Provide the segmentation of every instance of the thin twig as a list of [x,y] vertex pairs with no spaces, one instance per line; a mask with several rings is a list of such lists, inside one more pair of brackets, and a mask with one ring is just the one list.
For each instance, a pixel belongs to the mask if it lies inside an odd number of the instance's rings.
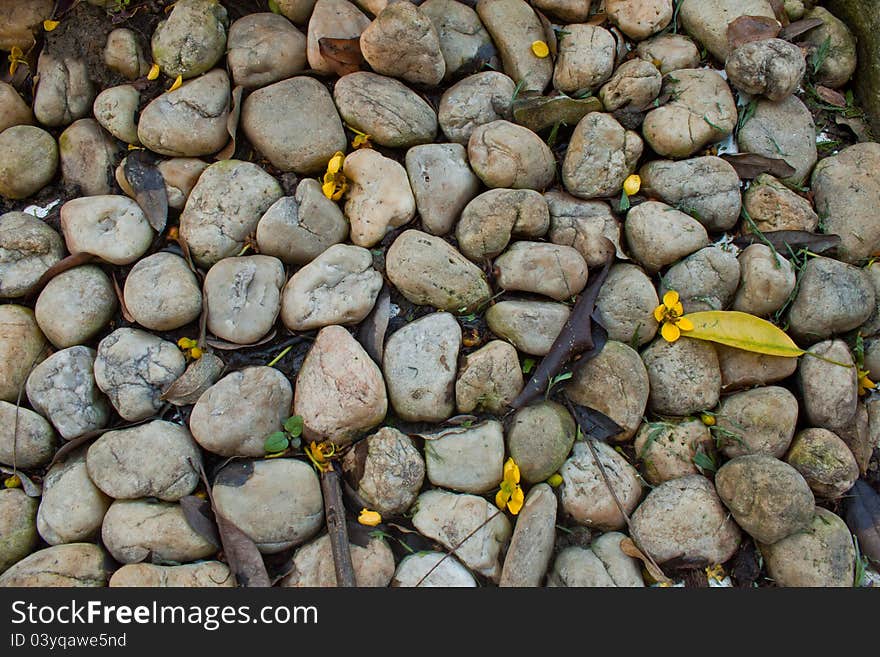
[[330,470],[321,470],[321,486],[323,495],[325,514],[338,587],[356,587],[357,584],[351,557],[350,546],[345,518],[345,512],[339,475],[334,464]]

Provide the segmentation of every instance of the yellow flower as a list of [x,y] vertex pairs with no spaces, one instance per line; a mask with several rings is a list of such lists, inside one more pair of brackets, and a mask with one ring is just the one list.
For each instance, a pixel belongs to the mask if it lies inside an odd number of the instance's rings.
[[867,394],[868,391],[876,388],[877,384],[872,381],[869,377],[870,372],[867,370],[858,370],[858,394],[861,396]]
[[330,460],[336,452],[336,448],[334,444],[329,442],[325,442],[317,443],[313,441],[306,446],[305,451],[306,455],[317,469],[322,472],[328,472],[332,470],[332,465]]
[[632,174],[626,178],[623,184],[623,191],[629,196],[635,195],[639,192],[641,184],[640,176],[636,174]]
[[382,522],[381,514],[376,511],[365,508],[362,508],[358,518],[358,522],[363,525],[374,527]]
[[160,73],[160,69],[159,64],[153,63],[147,75],[147,79],[152,81],[157,79]]
[[197,346],[190,349],[189,354],[193,359],[198,359],[203,355],[203,351],[198,347]]
[[178,75],[171,87],[167,91],[170,92],[174,91],[179,88],[182,84],[182,75]]
[[714,415],[710,413],[704,412],[700,414],[700,418],[703,424],[710,427],[716,425],[716,419]]
[[325,196],[330,199],[336,201],[340,200],[347,188],[347,182],[342,169],[345,158],[345,154],[338,150],[330,160],[327,165],[327,170],[323,178],[322,190]]
[[513,515],[517,515],[523,506],[524,500],[524,494],[519,484],[520,478],[520,470],[513,458],[508,458],[503,468],[503,480],[501,484],[500,489],[495,498],[496,504],[502,510],[506,507]]
[[531,49],[534,55],[541,59],[546,58],[549,54],[549,49],[548,44],[541,40],[535,40],[531,45]]
[[26,64],[27,62],[20,47],[13,45],[7,58],[10,63],[9,70],[10,75],[14,75],[19,64]]
[[20,478],[16,475],[12,475],[4,480],[4,487],[8,489],[13,488],[20,488],[22,484]]
[[356,135],[352,141],[352,146],[354,149],[365,148],[371,148],[371,136],[352,127],[346,124],[346,127]]
[[726,576],[726,573],[722,565],[718,564],[706,567],[705,570],[708,580],[713,580],[719,582],[723,581]]
[[550,476],[546,481],[551,487],[555,488],[559,486],[563,483],[563,477],[557,472]]
[[177,341],[177,345],[184,353],[188,359],[199,359],[203,354],[203,350],[198,345],[198,341],[187,337],[182,337]]
[[47,19],[43,21],[43,27],[46,32],[50,32],[56,29],[60,24],[60,22],[53,20]]
[[177,345],[181,350],[187,350],[191,349],[197,345],[197,341],[186,337],[182,337],[177,341]]
[[693,330],[693,324],[690,320],[683,316],[683,307],[679,299],[679,295],[675,290],[670,290],[663,296],[663,303],[655,308],[654,313],[654,318],[662,324],[661,329],[661,335],[668,342],[672,343],[679,339],[681,332]]

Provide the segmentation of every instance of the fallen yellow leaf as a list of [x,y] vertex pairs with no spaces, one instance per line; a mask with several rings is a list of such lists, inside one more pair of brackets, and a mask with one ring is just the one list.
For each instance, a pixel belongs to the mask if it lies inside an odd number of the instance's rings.
[[797,357],[805,353],[784,331],[768,321],[747,313],[736,311],[705,311],[686,314],[683,318],[691,321],[694,328],[687,332],[686,337],[714,342],[756,353],[787,357]]
[[171,92],[179,88],[182,84],[182,76],[178,75],[171,87],[167,91]]
[[160,72],[160,68],[158,64],[154,63],[151,67],[147,75],[147,79],[152,81],[158,78]]
[[43,23],[43,27],[46,32],[50,32],[56,29],[60,24],[60,22],[54,20],[46,19]]

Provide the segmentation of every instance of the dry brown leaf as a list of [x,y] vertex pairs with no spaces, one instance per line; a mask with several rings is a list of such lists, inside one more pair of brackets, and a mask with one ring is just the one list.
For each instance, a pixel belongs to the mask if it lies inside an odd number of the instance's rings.
[[783,26],[787,26],[790,22],[786,11],[784,5],[784,0],[770,0],[770,3],[776,17],[780,22]]
[[226,146],[216,154],[215,159],[220,160],[230,159],[234,155],[237,143],[237,131],[241,110],[241,99],[243,91],[243,86],[237,86],[232,92],[230,110],[227,117],[227,129],[230,139]]
[[163,233],[167,222],[168,208],[167,192],[164,179],[161,173],[152,161],[151,157],[142,150],[131,151],[126,158],[123,171],[125,178],[133,190],[136,201],[143,211],[153,229],[158,233]]
[[746,180],[751,180],[763,173],[769,173],[778,178],[787,178],[795,173],[795,169],[783,159],[777,158],[770,158],[756,153],[740,153],[738,154],[725,154],[721,157],[733,166],[740,178]]
[[112,283],[118,300],[121,313],[126,321],[130,323],[136,323],[136,322],[125,304],[123,292],[118,283],[114,272],[112,275]]
[[847,103],[844,95],[837,91],[821,85],[817,85],[815,89],[818,96],[827,103],[833,106],[840,107],[846,107]]
[[672,583],[671,579],[667,577],[659,567],[655,566],[652,562],[636,545],[630,537],[625,537],[620,542],[619,546],[624,553],[629,557],[639,559],[643,564],[648,573],[655,581],[665,583]]
[[33,482],[29,477],[19,470],[17,470],[3,466],[0,466],[0,472],[5,475],[10,476],[14,475],[19,478],[23,492],[29,497],[34,498],[40,498],[42,493],[41,486]]
[[333,72],[339,76],[343,76],[360,70],[364,60],[361,50],[359,37],[347,38],[341,38],[321,37],[318,42],[320,52]]
[[807,18],[791,23],[780,31],[779,38],[790,41],[794,38],[806,32],[819,26],[823,25],[823,20],[816,18]]
[[762,16],[741,16],[729,24],[727,30],[728,43],[731,50],[749,42],[763,40],[776,37],[782,28],[776,19]]
[[846,117],[841,114],[835,114],[835,122],[839,125],[843,125],[847,127],[854,133],[857,138],[858,142],[869,142],[874,140],[870,127],[866,121],[857,117]]
[[167,401],[176,406],[181,406],[194,404],[205,390],[218,380],[225,366],[223,360],[211,353],[204,353],[200,358],[192,362],[178,379],[174,381],[162,395],[160,399]]

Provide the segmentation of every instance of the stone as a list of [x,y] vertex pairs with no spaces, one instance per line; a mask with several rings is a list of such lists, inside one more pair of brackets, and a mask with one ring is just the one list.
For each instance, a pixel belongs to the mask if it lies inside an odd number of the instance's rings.
[[500,587],[540,587],[552,557],[556,530],[557,500],[549,485],[542,483],[533,487],[526,496],[524,505],[517,517],[507,554],[505,558],[499,583]]
[[877,173],[880,162],[880,144],[872,142],[854,144],[842,150],[836,155],[825,158],[815,167],[812,177],[812,185],[816,210],[819,216],[824,218],[824,232],[841,236],[841,245],[838,249],[838,258],[849,263],[856,263],[869,257],[880,247],[880,230],[875,224],[871,208],[880,201],[880,177]]
[[442,131],[449,141],[461,144],[466,146],[472,133],[477,127],[499,120],[511,118],[511,105],[516,83],[508,76],[496,71],[485,71],[468,76],[446,90],[441,97],[438,112],[438,121]]
[[665,28],[673,18],[673,4],[671,0],[648,0],[647,2],[638,0],[608,0],[605,5],[609,20],[625,34],[633,40],[640,41]]
[[315,0],[277,0],[276,3],[281,14],[297,25],[308,23],[309,18],[312,13],[315,6]]
[[765,453],[735,457],[722,466],[716,474],[715,484],[719,496],[730,511],[737,524],[757,541],[770,544],[808,528],[814,514],[815,504],[813,495],[803,477],[791,466]]
[[568,319],[570,312],[569,307],[562,303],[519,300],[497,302],[486,311],[485,319],[491,331],[496,335],[507,340],[519,350],[530,355],[541,356],[546,355]]
[[454,557],[442,552],[419,552],[403,558],[398,566],[391,583],[391,587],[477,587],[476,582],[466,567]]
[[212,266],[205,277],[204,293],[207,304],[207,327],[215,335],[221,339],[240,344],[250,344],[258,341],[272,329],[281,307],[281,291],[285,284],[284,266],[279,259],[270,256],[257,255],[222,259]]
[[622,541],[628,537],[620,532],[605,532],[591,543],[591,550],[599,558],[610,577],[617,587],[641,587],[645,585],[642,577],[640,563],[635,559],[624,552],[621,546]]
[[775,102],[782,101],[796,91],[807,68],[803,52],[795,44],[776,38],[745,43],[733,50],[728,57],[725,64],[725,70],[732,85],[743,92],[753,95],[761,95]]
[[661,74],[665,75],[675,70],[699,68],[700,58],[699,51],[695,43],[687,36],[683,34],[672,34],[666,33],[657,35],[646,40],[639,42],[635,50],[638,57],[645,60],[656,64]]
[[846,443],[833,432],[819,428],[810,428],[797,432],[784,460],[800,473],[816,496],[825,499],[839,499],[850,490],[859,476],[859,465]]
[[799,230],[811,232],[816,230],[819,219],[810,202],[789,189],[777,179],[768,174],[760,174],[749,186],[743,195],[743,206],[754,222],[759,231],[766,232],[781,230]]
[[410,301],[418,305],[430,305],[440,310],[464,312],[477,308],[489,301],[491,293],[486,277],[480,269],[469,261],[445,241],[417,230],[406,230],[397,237],[386,253],[386,274],[391,283]]
[[[561,503],[565,512],[576,523],[605,531],[616,530],[624,527],[625,521],[601,474],[585,441],[575,442],[571,456],[559,470],[564,480],[561,489]],[[593,440],[593,446],[617,498],[626,513],[631,514],[638,504],[642,495],[642,487],[637,471],[627,462],[625,458],[606,443]]]
[[383,427],[374,434],[356,443],[342,458],[342,465],[347,481],[370,508],[377,511],[384,517],[401,515],[410,509],[417,497],[424,481],[426,468],[424,459],[410,437],[391,427]]
[[10,212],[0,216],[0,294],[0,298],[16,298],[30,294],[44,273],[63,258],[64,252],[63,242],[57,232],[42,220],[23,212]]
[[557,60],[553,76],[553,84],[555,88],[569,94],[584,90],[596,90],[610,78],[614,69],[616,56],[616,41],[611,32],[601,27],[580,23],[564,26],[565,36],[559,41]]
[[52,426],[40,415],[26,408],[16,407],[15,403],[0,400],[0,463],[11,466],[14,462],[18,468],[29,470],[44,465],[52,458],[55,452],[55,436]]
[[391,404],[398,416],[405,421],[439,422],[448,418],[454,411],[454,385],[458,356],[461,346],[461,329],[454,317],[448,313],[431,313],[403,326],[387,338],[382,365]]
[[[814,75],[816,83],[832,88],[841,87],[847,83],[855,71],[857,63],[857,42],[847,25],[825,7],[813,7],[804,14],[804,19],[819,19],[824,24],[805,33],[801,40],[809,46],[817,50],[828,40],[828,45],[825,49],[826,54]],[[858,20],[854,21],[853,25],[857,25],[867,17],[864,12],[860,12]]]
[[499,580],[501,573],[501,557],[511,535],[511,526],[506,516],[483,498],[466,494],[457,494],[439,490],[430,490],[421,494],[417,501],[417,509],[412,519],[414,527],[423,535],[438,542],[448,549],[455,549],[457,557],[469,568],[495,582]]
[[700,473],[693,461],[697,453],[712,454],[715,447],[714,439],[708,427],[699,419],[686,419],[679,421],[668,421],[646,422],[641,425],[635,439],[634,445],[636,456],[642,463],[642,470],[647,481],[655,486],[668,481]]
[[795,372],[797,365],[797,358],[764,355],[718,344],[715,346],[721,370],[722,384],[722,390],[726,392],[758,385],[767,385],[787,378]]
[[481,348],[466,355],[459,371],[455,386],[456,406],[459,413],[469,413],[475,410],[497,414],[502,414],[521,391],[524,385],[523,376],[516,349],[510,344],[501,340],[492,340]]
[[818,257],[809,259],[801,274],[797,293],[788,311],[789,326],[793,336],[808,342],[815,342],[858,327],[870,317],[876,302],[876,298],[871,278],[865,270],[830,258]]
[[260,253],[278,258],[287,265],[306,265],[331,246],[348,239],[349,225],[338,205],[323,194],[320,183],[312,179],[303,179],[297,187],[294,196],[284,196],[271,205],[261,217],[257,226],[256,239]]
[[249,235],[253,233],[263,213],[282,196],[282,190],[277,181],[256,164],[235,160],[221,160],[209,166],[200,177],[192,191],[180,216],[180,236],[184,238],[196,263],[204,267],[210,267],[224,258],[236,255],[243,247]]
[[369,18],[360,11],[351,3],[346,0],[316,0],[310,19],[307,12],[296,17],[295,22],[305,22],[308,18],[307,41],[307,57],[309,66],[320,74],[329,75],[336,73],[320,51],[319,42],[321,38],[355,39],[360,37],[362,33],[371,22]]
[[687,562],[714,564],[724,563],[733,556],[739,546],[741,537],[740,530],[730,518],[711,482],[701,475],[693,474],[664,482],[652,490],[632,515],[631,530],[642,550],[650,554],[660,564],[679,557]]
[[727,26],[733,21],[742,16],[757,16],[772,19],[776,19],[771,3],[767,0],[684,0],[679,9],[678,16],[686,32],[703,44],[711,54],[721,61],[725,60],[730,50],[727,35]]
[[659,325],[653,315],[653,311],[660,303],[652,281],[639,266],[624,263],[619,263],[612,266],[607,277],[600,290],[596,303],[596,310],[599,320],[606,329],[609,339],[628,344],[642,345],[653,340]]
[[[200,159],[194,158],[172,158],[158,163],[157,168],[162,175],[169,207],[178,210],[183,209],[192,190],[201,174],[209,165]],[[125,194],[133,198],[135,194],[127,180],[124,172],[126,157],[117,166],[115,175],[117,183]]]
[[27,496],[23,490],[13,488],[0,491],[0,538],[0,575],[15,564],[28,556],[38,544],[39,540],[35,522],[38,504],[38,499]]
[[499,487],[503,477],[503,466],[505,450],[502,424],[494,419],[468,427],[450,427],[425,437],[425,457],[428,480],[435,486],[463,493],[485,494]]
[[594,409],[604,414],[621,427],[622,431],[611,438],[617,442],[629,441],[634,435],[644,415],[649,395],[648,373],[637,351],[623,343],[609,340],[599,354],[576,369],[574,375],[564,388],[565,395],[574,403]]
[[144,213],[136,202],[128,197],[115,195],[98,195],[71,199],[61,206],[61,228],[70,254],[90,253],[109,263],[119,265],[131,264],[145,253],[153,241],[154,233]]
[[473,261],[478,262],[497,256],[503,252],[514,234],[529,237],[539,237],[546,233],[550,223],[548,204],[542,195],[533,190],[491,189],[475,197],[464,207],[456,228],[456,237],[461,253]]
[[865,336],[871,336],[880,332],[880,302],[877,301],[880,299],[880,264],[869,261],[864,268],[872,284],[875,294],[875,306],[870,317],[858,328],[858,332]]
[[574,247],[583,257],[589,267],[597,267],[602,265],[615,253],[618,258],[625,259],[620,243],[621,233],[620,224],[605,201],[580,199],[560,190],[551,190],[544,194],[550,216],[549,238],[552,243]]
[[658,337],[641,354],[648,374],[650,389],[648,405],[652,412],[663,415],[684,416],[714,407],[720,398],[721,376],[717,355],[711,343],[682,337],[672,344]]
[[54,6],[52,0],[28,0],[5,2],[0,9],[0,49],[9,50],[16,46],[25,50],[33,44],[35,36],[41,28],[42,21],[51,17]]
[[254,366],[229,373],[204,392],[193,407],[189,422],[190,432],[201,447],[213,453],[225,456],[262,457],[265,453],[265,438],[273,432],[281,430],[282,424],[291,414],[292,387],[286,377],[276,369],[264,366]]
[[740,266],[735,254],[715,246],[709,246],[696,252],[669,268],[660,287],[659,293],[661,297],[667,290],[675,290],[679,292],[685,313],[713,310],[722,310],[730,306],[733,301],[740,279]]
[[30,107],[21,97],[12,85],[5,82],[0,82],[0,133],[10,127],[21,125],[32,125],[34,122],[34,116]]
[[387,5],[361,34],[360,45],[364,58],[373,70],[380,74],[396,77],[418,85],[435,86],[442,80],[446,72],[445,60],[441,51],[438,33],[429,17],[414,4],[407,2],[394,2]]
[[[281,587],[337,587],[337,581],[332,554],[330,537],[325,534],[298,549],[293,558],[293,570],[281,580]],[[394,555],[385,537],[370,537],[364,546],[350,542],[349,546],[356,585],[361,588],[380,587],[387,587],[392,579],[395,569]]]
[[107,67],[129,80],[134,80],[140,77],[146,76],[150,69],[150,61],[144,56],[143,49],[135,32],[127,28],[117,28],[108,33],[103,53],[103,60]]
[[119,415],[130,422],[136,422],[156,414],[163,404],[161,393],[185,371],[185,358],[176,345],[139,329],[119,328],[99,342],[94,367],[95,380],[99,388],[104,392]]
[[293,412],[304,419],[303,435],[309,441],[330,440],[340,446],[345,446],[363,433],[381,423],[387,413],[388,401],[385,384],[380,369],[348,331],[338,326],[328,326],[320,330],[298,373]]
[[751,117],[738,131],[737,140],[740,151],[758,154],[766,157],[782,159],[796,170],[793,174],[781,181],[796,186],[801,186],[807,179],[817,161],[816,136],[816,128],[810,111],[799,98],[792,95],[779,102],[759,99]]
[[227,62],[235,85],[247,88],[259,88],[293,76],[307,67],[306,50],[306,36],[282,16],[269,12],[244,15],[230,26],[227,44]]
[[61,436],[68,441],[83,434],[104,428],[109,420],[109,404],[96,386],[93,374],[93,368],[96,352],[84,346],[76,346],[56,352],[34,368],[27,380],[26,388],[27,396],[34,410],[50,420]]
[[79,119],[66,128],[59,138],[59,149],[62,178],[66,184],[79,189],[84,196],[108,195],[113,191],[111,186],[115,161],[118,153],[116,143],[110,135],[102,129],[98,122],[92,119]]
[[857,373],[849,350],[843,340],[828,340],[813,345],[807,353],[842,364],[843,366],[806,355],[800,358],[797,374],[802,393],[802,400],[807,419],[810,425],[835,431],[850,425],[856,413],[858,397]]
[[95,486],[88,475],[84,451],[80,450],[50,468],[43,480],[43,489],[36,520],[37,528],[41,537],[49,544],[73,543],[92,539],[101,527],[103,519],[111,503],[110,499]]
[[796,285],[796,273],[790,261],[780,256],[766,245],[756,243],[745,248],[738,257],[740,265],[740,284],[733,302],[732,309],[762,317],[767,316],[779,310],[789,299]]
[[546,400],[519,409],[514,415],[508,427],[507,436],[508,448],[511,456],[519,466],[522,478],[527,483],[537,483],[545,480],[560,469],[571,451],[575,441],[577,426],[568,411],[561,405],[555,402]]
[[[291,331],[306,331],[334,324],[355,324],[361,322],[372,309],[383,283],[383,277],[372,266],[372,255],[368,250],[355,246],[337,244],[329,248],[291,277],[284,288],[281,300],[281,315],[284,323]],[[217,294],[221,296],[225,293],[225,285],[217,287]],[[279,269],[280,275],[283,282],[283,269]]]
[[612,115],[598,112],[590,112],[578,123],[572,134],[562,167],[562,179],[566,190],[574,196],[585,199],[611,196],[619,193],[626,178],[634,172],[643,149],[643,143],[637,133],[624,129]]
[[194,588],[235,587],[235,579],[226,564],[218,561],[205,561],[197,563],[174,566],[166,566],[142,563],[124,565],[113,573],[108,583],[108,587],[163,588]]
[[58,167],[58,148],[52,135],[40,128],[27,125],[20,125],[7,128],[0,135],[0,195],[15,200],[26,198],[37,192],[51,181]]
[[857,405],[855,414],[850,423],[833,429],[847,446],[854,457],[862,475],[867,475],[876,442],[870,426],[870,419],[866,404],[860,401]]
[[585,5],[577,0],[536,0],[533,4],[536,8],[545,13],[558,18],[567,23],[579,23],[587,21],[590,16],[590,7]]
[[545,39],[542,23],[529,5],[523,0],[479,0],[476,4],[476,10],[497,48],[500,55],[504,71],[517,83],[522,82],[522,91],[542,91],[550,81],[553,74],[553,64],[550,58],[538,58],[529,48],[534,41]]
[[48,356],[48,344],[38,325],[33,311],[26,307],[12,304],[2,304],[0,308],[0,400],[15,403],[32,368]]
[[[556,162],[552,152],[545,142],[529,129],[503,120],[496,121],[478,126],[472,133],[468,142],[468,156],[472,168],[487,187],[543,190],[554,181]],[[522,2],[522,0],[490,0],[504,2],[511,1]]]
[[654,273],[709,245],[709,238],[706,230],[701,223],[692,217],[664,203],[653,201],[647,201],[629,209],[624,226],[624,232],[632,257],[648,271]]
[[52,278],[39,294],[34,309],[36,321],[44,335],[56,348],[61,349],[85,343],[105,328],[114,316],[118,303],[111,279],[96,265],[84,265],[75,267]]
[[346,149],[347,143],[341,120],[329,92],[323,84],[311,77],[297,76],[263,87],[248,95],[242,106],[241,127],[248,139],[273,166],[282,171],[292,171],[302,174],[315,174],[324,170],[335,153]]
[[658,96],[662,85],[662,77],[656,66],[652,63],[641,59],[634,59],[623,63],[600,89],[599,96],[606,111],[613,111],[625,108],[639,110],[649,107]]
[[[426,232],[436,235],[443,235],[451,231],[466,205],[476,196],[480,188],[480,181],[468,166],[466,149],[461,144],[426,144],[410,148],[406,153],[405,162],[407,174],[416,203],[416,207]],[[465,7],[452,0],[438,0],[445,1]]]
[[183,258],[175,254],[167,252],[159,252],[140,260],[131,268],[125,282],[123,295],[127,309],[136,322],[148,329],[159,331],[175,330],[193,321],[200,315],[202,308],[202,295],[195,276]]
[[727,231],[735,226],[739,219],[742,201],[739,176],[731,165],[723,159],[713,156],[700,156],[681,161],[657,160],[646,163],[640,170],[643,193],[657,196],[666,203],[694,217],[711,232]]
[[229,78],[223,69],[216,69],[187,82],[176,90],[164,93],[153,100],[142,110],[138,123],[138,138],[145,147],[159,154],[174,157],[194,157],[211,154],[220,150],[229,140],[227,125],[230,102]]
[[540,242],[519,241],[514,243],[501,255],[495,260],[496,282],[501,288],[510,291],[524,291],[547,296],[557,301],[561,301],[572,298],[583,290],[587,282],[587,265],[580,253],[572,247]]
[[33,108],[35,117],[43,125],[56,128],[68,125],[77,119],[83,118],[89,114],[95,94],[93,83],[90,79],[86,62],[72,57],[60,58],[43,49],[37,63],[37,75],[38,81],[34,95]]
[[93,104],[93,113],[97,121],[105,130],[118,139],[132,145],[140,145],[137,133],[137,119],[140,102],[140,92],[132,85],[121,85],[106,89],[97,95]]
[[495,64],[494,68],[498,68],[499,63],[497,53],[490,37],[475,11],[469,6],[455,0],[428,0],[419,6],[421,13],[428,17],[436,30],[439,40],[439,47],[445,63],[445,79],[449,80],[458,74],[481,69],[486,64]]
[[36,551],[15,564],[0,576],[0,587],[104,587],[107,583],[111,567],[106,554],[102,548],[92,543],[73,543],[53,546]]
[[689,157],[711,143],[722,140],[733,132],[738,116],[735,102],[726,81],[713,69],[681,69],[664,75],[661,95],[671,93],[671,101],[647,113],[642,126],[644,139],[658,155],[675,159]]
[[616,587],[615,583],[599,557],[591,550],[580,547],[570,546],[561,551],[556,557],[552,569],[547,578],[547,587]]
[[153,563],[172,562],[185,563],[207,558],[216,552],[217,548],[191,528],[180,505],[176,503],[141,500],[115,500],[107,511],[101,531],[102,542],[115,560],[123,564],[139,563],[149,557]]
[[106,432],[90,445],[87,452],[86,463],[89,476],[98,488],[105,494],[115,499],[157,498],[164,501],[172,502],[192,493],[200,482],[198,470],[202,462],[201,452],[186,427],[162,420],[154,420],[137,426]]
[[274,554],[303,543],[317,533],[324,521],[324,508],[319,479],[311,465],[297,459],[279,458],[280,459],[232,462],[219,471],[213,485],[213,498],[218,512],[233,523],[255,542],[261,553]]
[[342,169],[349,185],[344,212],[351,225],[350,238],[355,245],[362,247],[370,247],[381,241],[388,232],[409,222],[415,216],[416,204],[405,169],[402,165],[372,149],[360,149],[346,158]]
[[180,0],[174,4],[167,19],[160,22],[154,30],[151,41],[152,55],[154,60],[169,77],[181,76],[185,79],[192,78],[207,72],[219,61],[226,51],[227,39],[226,29],[228,22],[226,9],[216,0]]
[[764,453],[780,458],[786,453],[794,435],[798,418],[798,399],[785,388],[777,386],[766,386],[732,394],[722,400],[715,416],[719,434],[719,447],[728,458],[749,454]]

